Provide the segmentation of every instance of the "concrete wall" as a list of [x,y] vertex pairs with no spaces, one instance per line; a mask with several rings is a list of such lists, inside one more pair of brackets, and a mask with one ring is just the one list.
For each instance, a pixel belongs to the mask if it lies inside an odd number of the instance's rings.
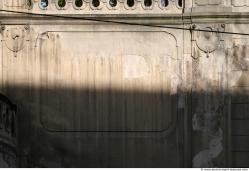
[[[0,4],[0,9],[27,12],[24,14],[11,13],[4,11],[0,12],[1,34],[1,75],[1,91],[18,105],[20,167],[228,167],[246,167],[248,155],[248,101],[247,93],[248,89],[248,36],[242,35],[198,31],[203,30],[226,32],[247,32],[248,15],[247,10],[249,2],[232,0],[191,0],[179,1],[175,0],[151,2],[151,6],[145,6],[144,1],[135,1],[132,7],[127,6],[127,1],[117,1],[117,6],[111,7],[109,1],[103,0],[99,1],[99,6],[94,6],[91,1],[83,1],[83,7],[76,7],[73,0],[68,0],[65,7],[59,7],[55,1],[48,0],[48,7],[43,7],[38,0],[34,0],[30,6],[23,0],[16,1],[2,0]],[[95,21],[102,20],[137,23],[141,25],[132,25]],[[50,17],[54,14],[69,17],[81,17],[81,19]],[[46,14],[51,16],[28,15],[32,13]],[[147,25],[159,25],[164,27],[151,27]],[[168,27],[176,27],[185,29],[173,29]]]

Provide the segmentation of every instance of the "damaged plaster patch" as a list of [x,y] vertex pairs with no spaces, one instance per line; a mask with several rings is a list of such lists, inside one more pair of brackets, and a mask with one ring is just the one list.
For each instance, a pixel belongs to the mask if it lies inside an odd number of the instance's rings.
[[220,155],[223,150],[222,140],[223,138],[223,132],[221,128],[220,127],[220,121],[221,119],[220,114],[218,110],[215,111],[207,112],[201,113],[203,112],[198,112],[194,114],[192,122],[193,130],[203,132],[201,133],[208,137],[208,145],[207,149],[205,149],[196,154],[193,159],[193,167],[197,168],[206,167],[215,167],[212,160]]
[[132,79],[137,78],[144,77],[148,76],[150,70],[147,62],[146,62],[144,57],[136,55],[126,55],[123,57],[124,63],[124,68],[123,75],[124,73],[124,78],[128,79]]

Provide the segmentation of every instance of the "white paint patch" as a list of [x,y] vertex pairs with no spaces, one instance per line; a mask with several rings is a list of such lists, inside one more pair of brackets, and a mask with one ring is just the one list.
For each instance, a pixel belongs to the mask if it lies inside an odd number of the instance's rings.
[[171,88],[170,93],[172,94],[176,94],[178,89],[178,85],[180,84],[180,81],[178,77],[174,75],[174,76],[171,77]]
[[132,79],[144,77],[147,77],[149,73],[149,69],[150,70],[148,65],[144,58],[144,57],[136,55],[127,55],[123,56],[123,77],[126,79]]

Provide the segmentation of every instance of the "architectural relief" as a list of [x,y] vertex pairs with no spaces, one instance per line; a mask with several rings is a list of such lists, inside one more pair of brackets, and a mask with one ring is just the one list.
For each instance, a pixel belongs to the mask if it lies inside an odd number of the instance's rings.
[[[248,10],[249,4],[249,0],[195,0],[192,5],[193,9],[192,9],[194,13],[197,12],[217,12],[217,13],[224,12],[232,11],[235,12],[247,12]],[[188,10],[187,8],[186,10]]]
[[[198,49],[206,54],[206,57],[209,57],[209,54],[214,52],[215,51],[220,47],[222,39],[221,34],[220,34],[215,31],[224,31],[225,27],[225,25],[208,26],[200,27],[196,27],[195,25],[193,26],[192,39],[193,44],[192,47],[195,55],[197,50]],[[204,32],[202,31],[198,31],[198,29],[203,30],[208,30]]]
[[235,7],[241,7],[245,6],[248,7],[249,5],[249,0],[232,0],[232,5]]
[[[194,0],[192,6],[192,13],[196,13],[201,14],[206,13],[208,15],[209,12],[216,12],[214,13],[225,12],[232,11],[231,4],[230,0]],[[187,10],[190,8],[185,9]]]
[[2,0],[4,1],[4,5],[7,7],[16,7],[20,8],[25,6],[27,0],[13,0],[15,1],[11,0]]
[[[157,132],[165,135],[174,125],[175,120],[174,115],[167,119],[163,116],[161,112],[154,111],[144,105],[145,101],[150,101],[153,105],[155,101],[145,97],[142,102],[139,96],[132,98],[139,106],[127,103],[128,108],[132,109],[129,113],[122,110],[124,102],[129,102],[131,97],[116,93],[116,91],[125,91],[128,95],[130,91],[138,91],[142,89],[144,93],[150,93],[151,91],[160,92],[166,96],[166,94],[174,95],[178,92],[174,89],[178,86],[175,79],[169,79],[174,77],[177,69],[177,58],[177,43],[174,36],[166,32],[152,31],[107,31],[73,32],[65,31],[55,32],[49,31],[41,35],[40,45],[41,65],[42,70],[48,69],[51,75],[42,74],[42,80],[54,80],[46,86],[52,87],[65,85],[82,89],[103,92],[107,86],[111,93],[106,95],[106,98],[116,98],[120,100],[115,105],[120,107],[114,111],[116,112],[109,111],[109,120],[115,120],[116,122],[101,120],[97,117],[93,122],[88,115],[98,115],[91,107],[86,113],[85,109],[81,109],[73,114],[81,117],[77,124],[66,123],[62,122],[58,123],[57,127],[52,126],[53,118],[49,118],[50,112],[47,110],[41,111],[41,120],[45,127],[51,130],[63,131],[78,131],[85,132],[89,131],[96,132],[103,132],[107,130],[111,132],[119,131],[128,135],[133,132],[141,132],[138,135],[150,136],[149,132]],[[54,118],[73,121],[75,118],[67,119],[68,113],[66,109],[62,112],[53,111],[53,108],[48,102],[52,103],[63,97],[63,95],[51,96],[47,93],[48,97],[43,97],[49,100],[40,100],[44,106],[49,106],[49,110],[53,112]],[[91,100],[94,106],[100,109],[103,105],[111,110],[113,108],[107,101],[100,103],[94,99],[104,98],[96,93],[95,97],[78,97],[79,101],[86,100]],[[136,118],[145,119],[146,127],[140,124],[132,125]],[[157,120],[164,120],[163,124],[159,124],[156,126],[152,125],[148,117]],[[66,48],[70,46],[71,42],[75,42],[74,52],[69,52]],[[158,46],[156,52],[148,48],[152,42]],[[124,116],[131,118],[124,126],[121,120]],[[63,66],[67,66],[67,71],[60,66],[55,73],[54,68],[57,68],[56,61]],[[87,84],[75,76],[79,74],[89,82]],[[97,128],[93,126],[96,120],[102,125]],[[100,53],[93,47],[100,47],[105,50]],[[170,110],[158,104],[154,104],[162,110]],[[167,45],[170,49],[165,49],[162,45]],[[82,123],[93,123],[88,126]],[[67,74],[72,71],[75,75]],[[164,101],[163,104],[172,103]],[[120,126],[115,126],[118,121]],[[118,47],[126,47],[122,50]],[[137,112],[142,109],[144,112]],[[71,98],[74,94],[69,94]],[[140,105],[145,107],[140,109]],[[92,72],[91,76],[87,74]],[[97,33],[98,37],[94,37]],[[67,82],[70,78],[71,82]],[[65,105],[60,107],[63,109]],[[82,115],[85,111],[86,115]],[[105,42],[108,38],[108,43]]]
[[2,33],[3,37],[2,41],[8,49],[8,50],[12,51],[12,54],[13,52],[15,57],[16,57],[18,52],[22,50],[24,48],[26,40],[27,41],[29,41],[29,36],[26,34],[29,34],[29,26],[25,26],[15,27],[17,26],[12,27],[8,27],[2,26]]
[[219,24],[208,25],[201,24],[192,26],[191,34],[192,36],[192,75],[192,105],[193,114],[192,116],[193,138],[196,139],[193,146],[194,155],[192,162],[194,167],[219,167],[224,164],[224,160],[222,160],[225,145],[223,141],[224,137],[224,131],[225,129],[223,125],[225,112],[224,109],[224,99],[225,95],[221,92],[227,88],[225,86],[227,82],[226,77],[226,59],[224,51],[225,49],[222,35],[216,31],[225,31],[225,25]]

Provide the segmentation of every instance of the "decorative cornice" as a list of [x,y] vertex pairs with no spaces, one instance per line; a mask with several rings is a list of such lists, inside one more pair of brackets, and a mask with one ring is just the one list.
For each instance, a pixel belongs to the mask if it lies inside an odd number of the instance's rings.
[[88,14],[92,15],[97,14],[181,14],[183,9],[183,3],[182,5],[183,0],[77,0],[82,2],[80,6],[76,4],[76,0],[69,0],[65,0],[65,6],[60,6],[57,0],[15,0],[15,3],[9,0],[4,0],[5,3],[2,5],[2,9],[9,10],[16,10],[36,13],[57,14]]

